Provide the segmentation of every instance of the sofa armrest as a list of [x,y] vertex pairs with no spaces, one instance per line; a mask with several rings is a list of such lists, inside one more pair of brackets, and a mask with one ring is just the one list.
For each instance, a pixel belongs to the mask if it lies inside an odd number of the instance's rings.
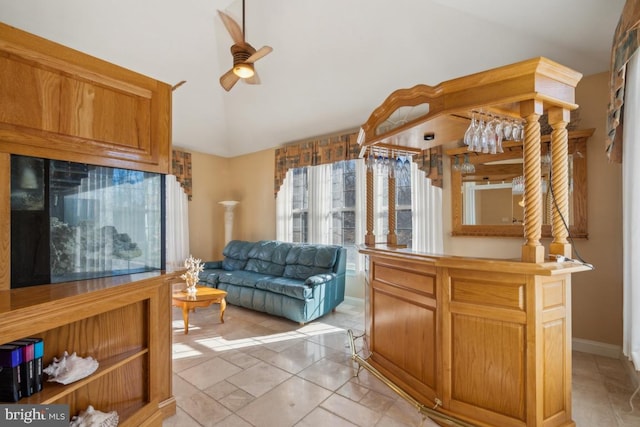
[[204,263],[204,269],[221,269],[222,267],[222,261],[209,261]]
[[328,283],[334,280],[337,274],[331,273],[323,273],[321,274],[314,275],[307,278],[304,283],[305,285],[313,287],[322,284]]

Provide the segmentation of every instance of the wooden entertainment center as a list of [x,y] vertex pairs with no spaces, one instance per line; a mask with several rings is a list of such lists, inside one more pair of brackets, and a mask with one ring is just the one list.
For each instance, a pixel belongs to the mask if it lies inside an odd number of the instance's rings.
[[93,357],[101,364],[93,375],[68,385],[45,383],[44,390],[20,401],[29,404],[70,404],[70,415],[75,415],[90,404],[102,411],[118,411],[122,426],[161,426],[163,419],[175,413],[177,403],[172,395],[171,322],[171,284],[175,279],[175,273],[155,272],[11,289],[10,156],[14,154],[167,174],[169,170],[171,146],[171,87],[166,84],[0,23],[0,344],[30,336],[44,337],[45,351],[43,362],[45,366],[65,351]]

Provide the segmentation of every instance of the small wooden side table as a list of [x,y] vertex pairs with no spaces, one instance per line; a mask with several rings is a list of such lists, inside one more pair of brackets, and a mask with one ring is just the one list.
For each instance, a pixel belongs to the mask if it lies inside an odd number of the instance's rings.
[[172,293],[172,305],[182,309],[184,325],[184,333],[188,335],[189,317],[189,311],[195,311],[195,307],[208,307],[212,304],[216,303],[220,304],[220,319],[221,323],[225,323],[223,318],[226,307],[226,302],[225,298],[227,294],[226,291],[204,286],[197,286],[197,293],[194,295],[189,295],[185,290]]

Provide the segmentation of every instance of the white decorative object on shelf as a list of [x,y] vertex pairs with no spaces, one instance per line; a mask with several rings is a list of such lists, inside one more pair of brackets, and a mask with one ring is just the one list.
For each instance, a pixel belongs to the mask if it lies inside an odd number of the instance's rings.
[[184,265],[187,271],[179,277],[185,280],[186,284],[186,292],[190,295],[195,295],[197,291],[196,286],[199,280],[199,273],[203,271],[204,265],[200,259],[196,259],[191,255],[185,260]]
[[119,417],[117,411],[112,411],[107,413],[95,410],[93,406],[89,405],[86,410],[81,412],[78,416],[73,416],[70,422],[70,427],[116,427],[119,422]]
[[58,382],[64,385],[77,381],[90,375],[97,370],[99,363],[91,357],[82,358],[77,356],[75,352],[70,356],[66,350],[63,356],[59,359],[54,356],[53,363],[43,370],[43,372],[49,375],[48,381],[53,382]]

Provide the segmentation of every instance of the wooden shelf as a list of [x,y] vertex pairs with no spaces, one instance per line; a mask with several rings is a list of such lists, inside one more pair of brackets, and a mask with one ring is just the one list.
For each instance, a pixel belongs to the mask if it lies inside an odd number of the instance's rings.
[[51,404],[92,382],[115,370],[133,360],[149,353],[149,349],[144,349],[134,350],[100,361],[98,359],[99,367],[94,373],[82,379],[66,385],[54,382],[44,381],[43,387],[42,391],[31,396],[22,399],[17,403],[24,404]]

